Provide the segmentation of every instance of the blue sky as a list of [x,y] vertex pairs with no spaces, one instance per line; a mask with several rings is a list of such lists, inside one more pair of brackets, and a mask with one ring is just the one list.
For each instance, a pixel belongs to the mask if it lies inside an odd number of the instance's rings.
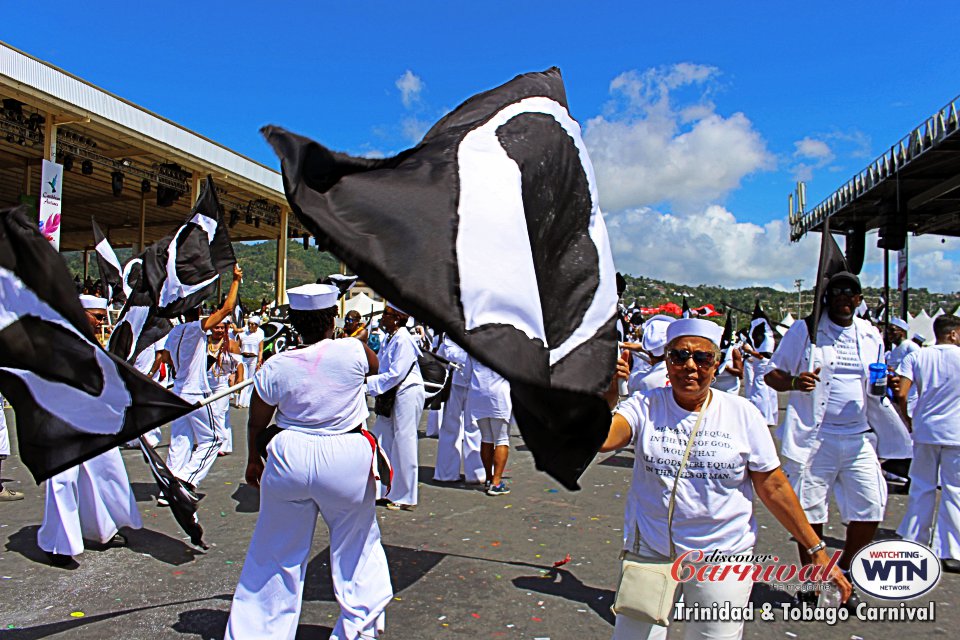
[[[790,245],[786,236],[786,198],[798,176],[806,179],[811,207],[908,131],[960,93],[960,57],[955,55],[955,31],[960,5],[892,2],[806,3],[743,2],[625,3],[599,2],[365,2],[343,3],[289,2],[122,3],[102,1],[94,5],[48,2],[42,24],[31,3],[5,3],[2,40],[273,167],[278,164],[256,130],[271,122],[311,136],[333,148],[360,154],[388,154],[412,145],[431,123],[469,96],[525,72],[557,65],[563,71],[572,115],[581,122],[595,166],[618,269],[690,284],[713,283],[735,286],[762,283],[791,288],[795,277],[813,277],[817,239]],[[926,237],[912,240],[912,285],[952,291],[959,289],[960,241]],[[881,252],[869,249],[864,279],[879,284]]]

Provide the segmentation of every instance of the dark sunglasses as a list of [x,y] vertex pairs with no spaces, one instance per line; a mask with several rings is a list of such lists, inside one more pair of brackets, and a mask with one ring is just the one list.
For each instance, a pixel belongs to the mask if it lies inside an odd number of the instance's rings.
[[697,367],[702,368],[706,368],[712,366],[715,361],[715,353],[710,351],[691,351],[684,349],[672,349],[667,354],[671,364],[677,366],[681,366],[685,364],[692,358]]
[[848,297],[852,297],[860,295],[861,291],[859,289],[855,289],[851,287],[832,287],[829,291],[832,296],[838,296],[842,295]]

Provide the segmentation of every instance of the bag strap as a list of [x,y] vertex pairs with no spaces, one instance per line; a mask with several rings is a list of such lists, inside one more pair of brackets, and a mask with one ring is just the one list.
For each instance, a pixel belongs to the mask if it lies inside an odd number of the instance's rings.
[[712,391],[710,391],[707,398],[698,414],[695,425],[688,440],[684,454],[673,485],[668,510],[668,533],[670,541],[670,560],[676,559],[676,550],[672,535],[672,526],[675,504],[675,499],[678,486],[679,480],[688,461],[692,448],[693,444],[702,422],[703,416],[709,405],[712,398]]

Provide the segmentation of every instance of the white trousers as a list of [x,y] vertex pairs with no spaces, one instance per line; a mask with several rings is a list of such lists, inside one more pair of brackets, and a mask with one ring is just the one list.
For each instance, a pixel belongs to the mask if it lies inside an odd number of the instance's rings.
[[38,547],[47,552],[72,556],[82,553],[84,549],[83,538],[106,544],[123,527],[142,528],[142,522],[119,449],[115,448],[77,466],[60,473],[46,481],[46,496],[43,521],[38,533]]
[[318,514],[322,516],[330,531],[330,561],[334,594],[341,612],[330,638],[336,640],[376,637],[383,628],[385,608],[393,596],[388,567],[375,514],[376,489],[371,473],[371,447],[361,434],[321,435],[283,431],[270,442],[260,490],[261,500],[260,512],[233,601],[225,636],[226,640],[251,639],[292,640],[296,635],[301,608],[303,586]]
[[[709,608],[715,603],[722,604],[729,601],[731,609],[745,607],[749,600],[754,581],[748,579],[741,581],[732,571],[727,578],[716,582],[692,580],[681,584],[676,601],[682,600],[685,606]],[[743,634],[743,622],[731,621],[684,622],[684,640],[738,640]],[[667,636],[668,628],[639,621],[620,615],[616,615],[613,640],[664,640]],[[667,560],[666,556],[662,556],[640,542],[640,554],[646,557]],[[693,567],[700,567],[700,563],[694,563]],[[750,554],[752,550],[744,552]]]
[[428,416],[425,434],[428,437],[436,437],[439,435],[440,425],[442,421],[442,417],[444,406],[441,406],[441,409],[428,411]]
[[[233,453],[233,445],[232,430],[229,413],[230,407],[230,397],[226,396],[210,404],[213,429],[216,435],[221,442],[219,452],[229,453]],[[218,389],[212,389],[213,394],[227,387],[223,387]]]
[[[187,414],[171,423],[171,439],[166,463],[171,472],[178,478],[196,487],[206,476],[216,458],[222,442],[213,428],[214,421],[211,404]],[[204,398],[204,394],[181,393],[180,397],[189,402],[196,402]]]
[[468,417],[465,408],[468,392],[468,386],[452,385],[450,396],[444,407],[443,419],[440,429],[434,480],[441,481],[459,481],[462,466],[466,482],[475,483],[482,482],[486,476],[480,455],[481,435],[478,425]]
[[[255,356],[250,357],[241,357],[244,374],[244,379],[251,378],[255,375],[257,362],[258,358]],[[249,407],[251,402],[252,394],[254,385],[249,385],[239,391],[236,405],[239,407]]]
[[418,496],[418,452],[417,429],[423,411],[424,389],[422,385],[417,384],[408,387],[397,393],[396,400],[391,417],[378,416],[372,430],[390,459],[394,473],[390,495],[384,495],[381,486],[380,497],[402,505],[416,505]]
[[[941,558],[960,559],[960,447],[915,443],[910,472],[909,500],[904,517],[897,531],[901,537],[927,545],[933,537],[933,550]],[[941,488],[940,504],[936,521],[934,523],[938,483]]]
[[2,396],[0,396],[0,456],[9,456],[11,452],[7,424],[3,407],[4,400]]
[[767,361],[751,358],[745,366],[751,368],[750,384],[745,390],[747,399],[763,414],[768,425],[778,424],[778,404],[776,391],[767,385],[763,377],[767,370]]

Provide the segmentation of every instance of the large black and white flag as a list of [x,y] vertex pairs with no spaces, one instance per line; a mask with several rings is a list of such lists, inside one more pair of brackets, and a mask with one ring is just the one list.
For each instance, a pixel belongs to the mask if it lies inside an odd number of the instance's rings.
[[772,353],[775,349],[775,338],[773,325],[757,300],[755,306],[752,316],[749,335],[752,346],[760,353]]
[[175,231],[149,247],[142,255],[143,283],[155,301],[158,315],[162,317],[175,317],[196,306],[215,293],[220,274],[232,268],[236,261],[212,178],[208,176],[188,219]]
[[814,296],[812,313],[804,319],[808,329],[811,345],[816,344],[818,332],[819,321],[825,305],[827,286],[831,277],[838,272],[849,270],[845,255],[840,249],[830,230],[830,221],[829,217],[824,221],[821,233],[821,244],[817,277],[813,290]]
[[151,294],[144,286],[142,280],[142,258],[134,258],[125,266],[123,274],[123,286],[127,294],[127,300],[111,335],[108,347],[110,352],[130,362],[134,362],[141,352],[167,335],[173,326],[170,320],[157,315],[154,301]]
[[95,219],[91,218],[98,269],[109,301],[123,304],[126,300],[127,295],[125,289],[122,285],[122,276],[123,270],[119,260],[114,250],[96,222]]
[[26,206],[0,212],[0,393],[14,405],[20,457],[38,482],[141,435],[146,431],[184,415],[195,408],[139,373],[125,361],[107,352],[96,341],[64,261],[40,233]]
[[569,488],[577,488],[577,479],[595,455],[609,428],[610,413],[600,395],[607,387],[616,363],[617,279],[598,199],[595,177],[578,124],[570,115],[560,71],[555,69],[522,75],[497,88],[472,97],[434,125],[417,146],[388,159],[354,158],[274,126],[262,132],[281,159],[285,189],[293,211],[324,249],[330,250],[367,284],[419,320],[447,334],[474,356],[510,381],[518,426],[538,466]]

